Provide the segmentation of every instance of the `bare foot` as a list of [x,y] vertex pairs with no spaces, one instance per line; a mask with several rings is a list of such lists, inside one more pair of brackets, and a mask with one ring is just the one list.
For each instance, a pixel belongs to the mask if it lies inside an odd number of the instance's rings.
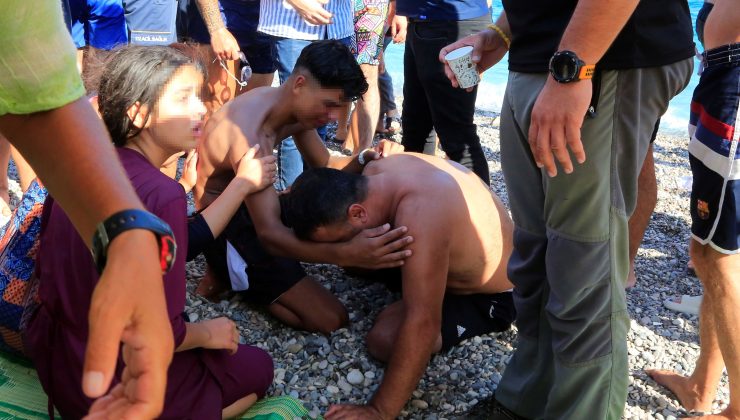
[[228,290],[228,286],[218,279],[209,267],[207,267],[204,276],[199,283],[195,293],[200,296],[205,298],[213,302],[217,301],[220,295]]
[[659,384],[672,392],[678,399],[682,407],[688,411],[705,412],[711,411],[712,405],[715,395],[714,389],[709,393],[701,394],[697,384],[692,383],[691,378],[680,375],[672,371],[666,370],[646,370],[646,373]]
[[636,275],[634,270],[634,266],[631,262],[625,289],[629,289],[635,286],[636,282]]
[[696,419],[711,420],[736,420],[740,419],[740,413],[739,413],[728,406],[727,408],[720,413],[716,414],[712,414],[704,416],[694,417],[690,417],[692,420]]

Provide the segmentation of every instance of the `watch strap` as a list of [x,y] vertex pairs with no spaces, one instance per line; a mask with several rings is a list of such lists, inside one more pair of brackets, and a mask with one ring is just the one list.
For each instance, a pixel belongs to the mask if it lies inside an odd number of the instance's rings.
[[108,247],[115,237],[126,231],[134,229],[142,229],[151,231],[157,238],[159,249],[159,259],[163,273],[169,272],[176,257],[176,244],[173,232],[167,223],[148,211],[136,209],[129,209],[115,213],[99,224],[96,229],[92,239],[92,254],[98,272],[102,273],[106,263]]
[[594,65],[582,65],[579,72],[577,76],[577,80],[592,79],[594,75],[596,66]]
[[370,148],[367,148],[363,150],[358,154],[358,162],[361,166],[365,166],[368,162],[365,157],[365,153],[372,150],[374,150]]

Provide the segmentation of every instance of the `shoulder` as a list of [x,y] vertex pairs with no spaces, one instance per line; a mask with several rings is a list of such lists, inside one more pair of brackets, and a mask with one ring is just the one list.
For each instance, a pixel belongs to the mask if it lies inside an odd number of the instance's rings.
[[119,148],[118,152],[123,166],[126,171],[130,181],[135,190],[145,207],[156,214],[159,210],[172,204],[185,206],[186,201],[184,191],[178,183],[164,174],[157,168],[152,165],[137,152],[123,148]]

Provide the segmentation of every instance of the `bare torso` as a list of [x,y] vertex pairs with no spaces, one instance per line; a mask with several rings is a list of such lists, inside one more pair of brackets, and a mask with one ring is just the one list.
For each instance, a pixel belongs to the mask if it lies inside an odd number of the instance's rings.
[[225,105],[209,119],[205,127],[203,140],[198,150],[198,178],[194,191],[196,208],[203,209],[216,199],[235,176],[234,169],[239,160],[250,147],[260,144],[259,156],[271,154],[276,144],[298,131],[304,129],[297,124],[289,124],[275,131],[266,128],[265,123],[270,113],[280,100],[277,88],[257,88],[247,94],[239,96]]
[[[369,163],[363,173],[369,177],[376,175],[389,175],[387,182],[394,182],[392,201],[396,207],[395,218],[391,222],[395,226],[406,225],[409,229],[409,234],[413,236],[415,229],[423,229],[431,224],[442,224],[449,241],[449,266],[447,278],[447,290],[458,294],[479,293],[496,293],[513,288],[506,275],[506,265],[512,250],[513,223],[502,203],[475,174],[454,162],[422,154],[405,153],[388,157]],[[426,216],[424,209],[433,208],[441,205],[445,206],[444,218]],[[445,201],[440,203],[439,194],[429,194],[430,190],[443,195]]]

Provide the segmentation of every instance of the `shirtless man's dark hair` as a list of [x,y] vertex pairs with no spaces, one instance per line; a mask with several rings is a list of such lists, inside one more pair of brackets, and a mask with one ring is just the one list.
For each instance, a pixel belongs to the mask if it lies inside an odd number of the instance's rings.
[[316,168],[316,169],[304,172],[296,181],[293,186],[292,193],[281,195],[283,220],[289,223],[297,237],[304,240],[309,240],[312,233],[320,226],[333,224],[346,218],[348,209],[351,204],[365,200],[367,193],[367,180],[363,175],[324,168]]
[[369,87],[359,66],[357,66],[349,49],[338,40],[328,40],[309,44],[303,49],[295,64],[293,74],[302,71],[306,71],[311,74],[322,87],[342,89],[345,99],[349,101],[355,101],[364,94]]

